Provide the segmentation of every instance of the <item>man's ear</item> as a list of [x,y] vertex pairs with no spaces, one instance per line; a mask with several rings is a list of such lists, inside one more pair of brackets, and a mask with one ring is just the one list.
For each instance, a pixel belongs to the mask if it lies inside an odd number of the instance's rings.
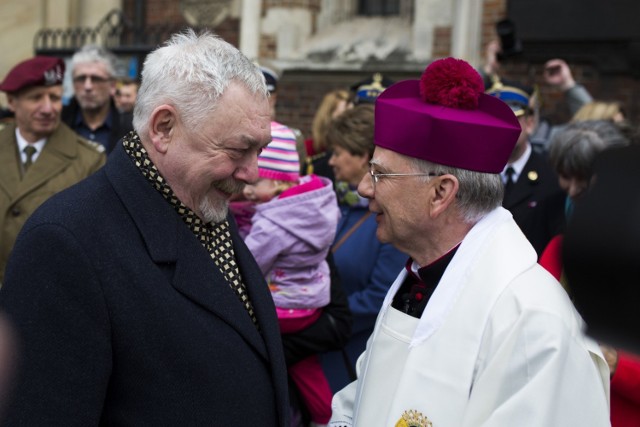
[[14,105],[16,101],[16,97],[15,95],[7,94],[7,101],[8,107],[11,112],[15,113],[15,107]]
[[527,115],[525,118],[525,124],[524,122],[525,129],[524,129],[527,134],[532,134],[535,129],[535,118],[532,113],[531,115]]
[[109,91],[110,95],[112,98],[115,97],[117,87],[115,79],[111,79],[109,82]]
[[454,175],[448,174],[447,174],[432,178],[436,181],[433,188],[435,195],[431,201],[431,210],[430,212],[433,219],[447,210],[455,200],[459,187],[459,181]]
[[174,108],[169,105],[161,105],[152,112],[149,127],[149,137],[156,151],[164,154],[167,150],[170,142],[174,133],[177,120],[177,114]]

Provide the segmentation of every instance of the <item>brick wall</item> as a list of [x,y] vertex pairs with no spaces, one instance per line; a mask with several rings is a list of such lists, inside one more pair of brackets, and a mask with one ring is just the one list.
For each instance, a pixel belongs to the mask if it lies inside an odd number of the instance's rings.
[[506,17],[507,10],[506,7],[506,0],[484,0],[482,16],[482,35],[481,46],[485,46],[490,41],[496,38],[497,36],[495,28],[495,24]]
[[[282,75],[279,87],[278,101],[276,111],[278,120],[287,125],[299,128],[305,136],[310,135],[311,124],[315,110],[326,92],[339,88],[346,89],[352,84],[370,75],[364,72],[306,72],[289,70]],[[595,100],[620,102],[627,117],[634,124],[640,124],[640,80],[630,76],[602,74],[594,64],[569,62],[574,78],[588,89]],[[515,59],[502,62],[501,74],[505,77],[531,86],[535,85],[539,88],[541,96],[541,115],[554,124],[560,124],[569,120],[571,115],[562,93],[545,85],[542,76],[543,63],[530,63]],[[412,74],[402,73],[384,73],[394,80],[411,79],[419,78],[419,73]]]
[[265,58],[272,59],[276,58],[277,48],[276,36],[272,35],[263,34],[260,38],[259,45],[259,58]]
[[[326,93],[335,89],[347,89],[353,84],[370,76],[374,72],[332,71],[287,70],[283,74],[279,83],[276,110],[276,119],[286,125],[300,129],[307,139],[311,134],[311,125],[315,112]],[[395,81],[419,78],[420,73],[394,72],[384,72],[385,76]]]
[[[180,11],[179,1],[171,0],[146,0],[146,4],[145,8],[146,12],[145,21],[146,25],[150,27],[174,27],[178,30],[189,25]],[[222,38],[235,46],[239,46],[239,39],[240,27],[239,19],[235,18],[227,18],[215,28],[209,28],[214,32],[222,37]],[[135,22],[134,18],[135,14],[135,0],[123,0],[123,11],[131,22]]]
[[176,24],[187,24],[179,9],[179,2],[170,0],[147,0],[146,13],[146,24],[150,26],[169,23]]
[[[611,74],[603,74],[595,64],[575,62],[568,62],[575,80],[585,86],[596,100],[608,102],[613,101],[620,102],[629,120],[636,124],[640,123],[640,81],[630,76]],[[540,113],[555,124],[563,123],[569,120],[571,116],[562,93],[546,86],[542,77],[543,62],[532,63],[517,59],[511,59],[502,63],[502,75],[529,85],[537,85],[540,91],[542,104]]]
[[440,58],[447,57],[451,55],[451,29],[450,25],[445,27],[436,27],[434,30],[434,43],[433,48],[432,55],[434,59]]

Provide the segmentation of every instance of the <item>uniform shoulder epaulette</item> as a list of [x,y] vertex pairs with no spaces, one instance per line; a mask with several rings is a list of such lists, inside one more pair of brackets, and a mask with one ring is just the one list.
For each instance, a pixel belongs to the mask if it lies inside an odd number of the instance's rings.
[[100,153],[104,153],[105,152],[105,148],[102,144],[91,141],[84,138],[79,138],[80,142],[85,145],[96,151]]

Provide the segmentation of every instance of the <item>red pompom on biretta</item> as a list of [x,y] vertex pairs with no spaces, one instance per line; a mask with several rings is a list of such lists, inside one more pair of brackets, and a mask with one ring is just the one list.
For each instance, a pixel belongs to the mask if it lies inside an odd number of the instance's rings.
[[480,97],[484,92],[484,83],[478,72],[465,61],[453,58],[446,58],[435,61],[428,66],[423,73],[420,82],[420,95],[425,102],[452,108],[468,110],[477,109]]

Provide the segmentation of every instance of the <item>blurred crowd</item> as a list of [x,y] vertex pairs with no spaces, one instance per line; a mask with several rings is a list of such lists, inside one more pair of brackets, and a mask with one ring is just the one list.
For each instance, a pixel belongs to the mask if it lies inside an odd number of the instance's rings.
[[[375,175],[379,97],[396,82],[377,72],[347,87],[334,89],[313,101],[316,110],[308,136],[277,117],[281,77],[275,68],[257,64],[269,107],[254,113],[263,100],[234,104],[225,97],[239,80],[258,87],[250,75],[230,76],[218,93],[200,105],[188,103],[205,89],[182,75],[192,92],[172,93],[162,100],[162,70],[151,69],[140,81],[116,75],[116,56],[99,46],[85,46],[72,56],[68,70],[61,59],[37,56],[15,65],[0,83],[9,103],[0,128],[0,305],[9,314],[0,320],[0,417],[7,408],[11,425],[19,425],[24,408],[47,395],[48,383],[36,387],[18,371],[47,361],[32,354],[49,346],[30,348],[31,341],[47,340],[30,329],[30,322],[46,322],[58,312],[39,299],[32,305],[26,303],[37,289],[22,294],[28,280],[49,287],[92,287],[85,291],[44,292],[47,298],[60,298],[61,310],[104,310],[108,325],[95,327],[111,339],[104,350],[110,356],[104,371],[132,376],[149,369],[153,376],[175,369],[188,373],[179,361],[170,360],[146,367],[127,348],[129,336],[113,318],[124,315],[101,301],[99,289],[110,286],[128,253],[127,241],[114,241],[119,234],[95,233],[95,242],[105,241],[103,258],[83,249],[93,234],[78,225],[88,241],[73,240],[81,232],[59,222],[70,242],[63,247],[52,231],[36,233],[53,222],[40,214],[27,231],[22,230],[34,213],[63,209],[74,219],[81,212],[94,217],[92,227],[105,229],[105,211],[119,198],[106,194],[107,180],[119,180],[126,189],[131,171],[107,169],[122,157],[130,157],[158,193],[142,193],[118,214],[169,193],[152,177],[162,174],[182,205],[175,208],[185,218],[184,210],[206,218],[205,202],[196,203],[190,194],[201,186],[211,192],[193,170],[209,178],[207,170],[226,167],[214,151],[221,150],[232,160],[254,150],[253,159],[230,167],[235,177],[242,168],[257,167],[257,175],[247,172],[246,185],[235,187],[216,176],[215,191],[229,193],[229,227],[242,277],[250,281],[238,244],[246,245],[257,265],[255,272],[272,297],[288,378],[288,415],[291,426],[329,425],[334,395],[359,379],[363,369],[361,355],[371,345],[378,315],[399,272],[411,269],[415,258],[408,250],[380,237],[376,198],[363,191],[362,183],[380,179]],[[560,58],[549,58],[541,77],[549,89],[561,92],[573,116],[567,123],[550,123],[540,102],[540,90],[501,74],[499,42],[487,44],[484,63],[477,71],[485,93],[509,106],[521,130],[499,173],[503,192],[502,207],[507,210],[535,252],[538,263],[552,275],[571,299],[581,283],[566,274],[563,252],[564,236],[581,204],[598,178],[595,166],[600,154],[637,145],[636,126],[625,114],[624,104],[612,99],[595,99],[573,75],[570,64]],[[640,426],[640,360],[623,344],[605,333],[597,337],[609,370],[611,424],[615,427]],[[142,352],[167,351],[179,359],[181,350],[171,344],[202,348],[170,335],[176,331],[164,327],[176,319],[161,319],[150,305],[161,306],[171,300],[167,295],[138,306],[152,287],[143,287],[117,302],[141,313],[136,318],[126,319],[132,329],[147,330],[136,323],[154,324],[165,343],[152,341],[134,347]],[[29,267],[22,262],[38,243],[49,251],[82,257],[85,272],[64,276],[64,270],[43,272],[25,278]],[[100,421],[110,426],[105,407],[126,407],[142,386],[114,375],[103,374],[100,392],[93,396]],[[169,270],[172,255],[157,249],[150,250],[159,266],[152,281],[173,280],[185,272]],[[58,347],[67,369],[87,369],[70,338]],[[197,109],[211,101],[213,114],[224,114],[225,124],[206,135],[206,120]],[[232,364],[234,351],[216,361],[221,369],[246,370],[267,384],[264,372]],[[40,207],[53,196],[90,178],[95,178],[77,195]],[[260,302],[246,282],[257,316],[252,318],[260,334],[268,336]],[[62,84],[65,73],[71,75],[74,97],[63,107]],[[215,146],[190,157],[186,143],[202,139]],[[150,203],[133,222],[154,222],[157,213]],[[132,240],[155,239],[123,222]],[[239,127],[256,127],[254,137],[235,140]],[[98,322],[97,316],[70,316],[66,329],[76,322]],[[90,386],[82,375],[64,384],[67,388]],[[239,418],[258,395],[233,409]],[[178,223],[168,222],[157,233],[174,233]],[[141,278],[122,275],[134,288]],[[39,425],[47,425],[47,409],[42,409]],[[194,367],[193,382],[206,381]],[[20,316],[20,310],[35,310],[40,314]],[[206,240],[185,220],[200,242]],[[202,275],[189,278],[190,282],[205,282]],[[175,392],[199,393],[188,386]],[[214,259],[220,254],[203,243]],[[185,327],[198,329],[201,318]],[[239,362],[253,358],[236,353]],[[187,122],[180,114],[192,116],[196,122]],[[407,298],[421,299],[410,289]],[[161,408],[165,400],[148,402]],[[274,354],[268,345],[259,351]],[[191,317],[187,310],[174,316]],[[9,398],[14,389],[24,394]],[[258,384],[256,392],[271,388]],[[216,237],[212,246],[225,244]],[[103,204],[90,205],[103,196]],[[208,166],[197,159],[210,159]],[[254,364],[267,364],[256,357]],[[83,297],[93,302],[85,307]]]

